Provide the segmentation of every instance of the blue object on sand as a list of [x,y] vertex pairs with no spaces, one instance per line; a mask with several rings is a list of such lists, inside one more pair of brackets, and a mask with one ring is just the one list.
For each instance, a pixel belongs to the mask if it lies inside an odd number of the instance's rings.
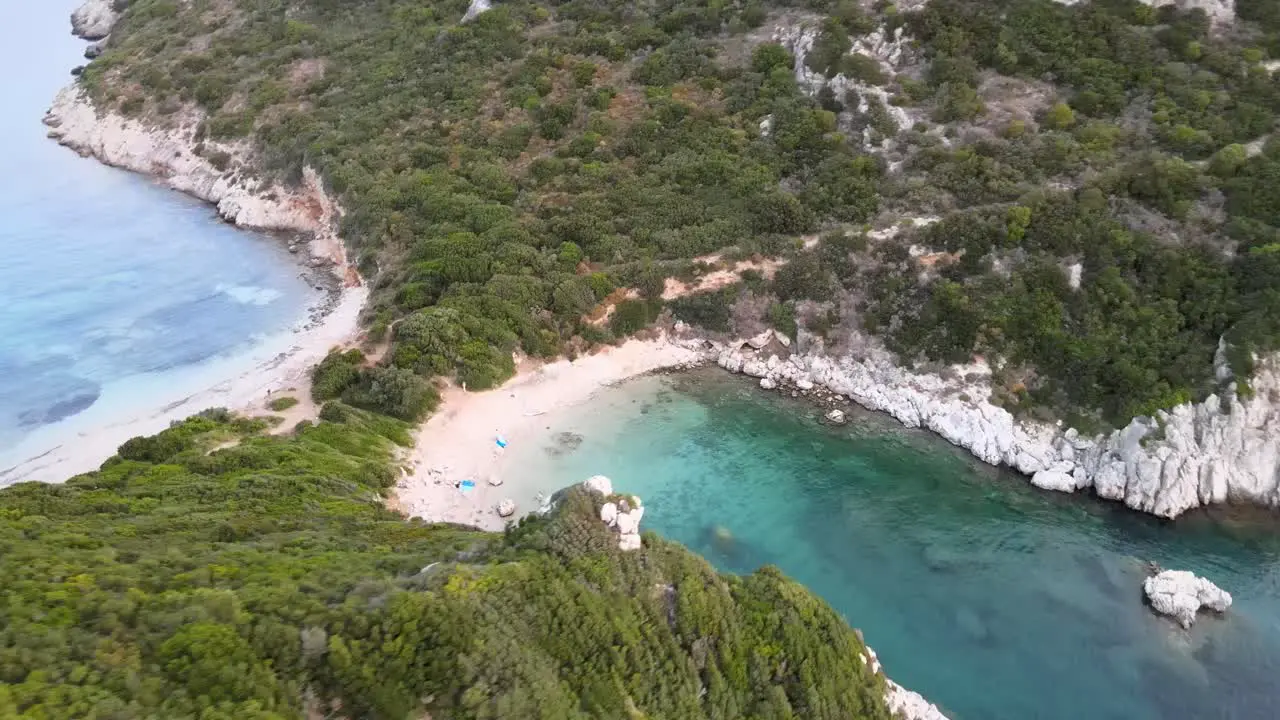
[[504,448],[507,446],[507,442],[500,434],[496,438],[496,443],[500,448]]
[[460,491],[464,493],[468,492],[474,489],[475,485],[474,481],[468,480],[462,480],[459,486]]

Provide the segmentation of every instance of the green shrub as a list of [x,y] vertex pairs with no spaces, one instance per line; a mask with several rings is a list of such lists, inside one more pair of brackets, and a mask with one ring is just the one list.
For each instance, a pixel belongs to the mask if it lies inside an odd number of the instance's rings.
[[296,397],[288,396],[284,396],[273,399],[269,402],[268,407],[274,411],[281,412],[289,409],[297,405],[299,401]]

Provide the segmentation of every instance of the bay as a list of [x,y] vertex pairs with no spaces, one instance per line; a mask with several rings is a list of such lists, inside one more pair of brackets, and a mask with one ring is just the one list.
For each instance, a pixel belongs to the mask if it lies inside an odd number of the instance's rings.
[[[1093,498],[1041,492],[1016,475],[984,465],[929,433],[908,430],[885,416],[851,409],[852,422],[842,427],[825,426],[816,407],[767,393],[711,367],[683,375],[644,377],[601,392],[586,405],[549,418],[544,441],[507,449],[510,467],[520,467],[543,493],[599,473],[613,478],[615,490],[640,495],[646,508],[643,526],[691,547],[723,570],[742,573],[772,563],[820,595],[864,632],[891,677],[943,707],[954,720],[1272,718],[1280,714],[1280,546],[1275,515],[1216,511],[1166,523]],[[1205,575],[1235,595],[1235,606],[1223,617],[1205,615],[1189,633],[1149,612],[1140,590],[1148,562]]]
[[143,178],[81,157],[46,138],[41,118],[58,90],[70,82],[69,69],[82,62],[83,42],[71,37],[68,17],[76,2],[15,4],[6,15],[11,36],[0,48],[0,60],[9,71],[5,85],[6,101],[0,109],[0,470],[141,408],[156,408],[246,369],[280,351],[322,295],[299,275],[299,266],[279,240],[239,230],[221,221],[210,207]]

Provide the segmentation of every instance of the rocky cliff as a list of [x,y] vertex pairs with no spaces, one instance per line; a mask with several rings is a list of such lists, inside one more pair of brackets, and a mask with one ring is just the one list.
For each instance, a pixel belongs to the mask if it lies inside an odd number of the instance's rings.
[[888,413],[906,425],[931,430],[990,464],[1007,466],[1026,474],[1038,487],[1068,492],[1091,488],[1102,498],[1120,501],[1133,509],[1169,518],[1203,505],[1231,502],[1280,507],[1280,356],[1261,359],[1246,394],[1226,377],[1223,390],[1198,404],[1188,403],[1150,417],[1139,417],[1120,430],[1089,438],[1070,428],[1023,420],[990,403],[991,371],[984,363],[951,367],[941,374],[913,372],[898,365],[893,356],[870,338],[853,339],[865,349],[857,354],[833,358],[816,349],[798,355],[769,339],[754,338],[718,349],[717,363],[726,369],[760,378],[763,388],[780,387],[805,392],[819,386],[870,409]]
[[338,207],[328,196],[317,174],[308,168],[303,174],[303,181],[297,188],[261,181],[246,169],[246,160],[252,157],[251,149],[243,143],[221,144],[196,138],[201,116],[191,109],[178,113],[167,125],[153,125],[112,112],[101,112],[82,88],[74,84],[60,91],[45,118],[50,137],[84,155],[93,157],[106,164],[145,174],[172,188],[214,204],[222,217],[238,226],[260,230],[300,232],[309,236],[310,265],[332,267],[348,285],[359,284],[358,278],[347,262],[344,246],[337,235]]

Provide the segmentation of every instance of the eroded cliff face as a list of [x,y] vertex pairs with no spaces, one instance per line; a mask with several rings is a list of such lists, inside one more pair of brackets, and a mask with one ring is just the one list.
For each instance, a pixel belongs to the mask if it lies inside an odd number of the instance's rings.
[[347,285],[358,285],[360,280],[347,261],[345,250],[336,230],[341,210],[326,193],[318,174],[306,168],[298,188],[258,180],[245,163],[253,154],[246,143],[219,143],[196,139],[201,117],[193,108],[177,113],[168,125],[152,125],[111,112],[100,112],[84,90],[74,83],[59,93],[45,118],[50,137],[83,155],[96,158],[104,163],[150,176],[172,188],[214,204],[222,217],[236,225],[251,229],[305,233],[309,236],[310,265],[331,267]]
[[870,338],[854,338],[866,351],[834,358],[818,350],[787,356],[787,350],[770,344],[737,343],[720,349],[716,360],[723,368],[760,378],[762,387],[807,390],[820,386],[873,410],[885,412],[908,426],[928,429],[990,464],[1007,466],[1026,474],[1038,487],[1067,492],[1092,488],[1102,498],[1120,501],[1133,509],[1169,518],[1203,505],[1231,502],[1280,507],[1280,355],[1261,359],[1250,383],[1251,395],[1243,398],[1233,382],[1201,403],[1180,405],[1153,418],[1137,418],[1121,430],[1088,438],[1069,428],[1020,419],[990,403],[991,371],[984,363],[950,367],[944,374],[916,373],[898,366],[894,357]]

